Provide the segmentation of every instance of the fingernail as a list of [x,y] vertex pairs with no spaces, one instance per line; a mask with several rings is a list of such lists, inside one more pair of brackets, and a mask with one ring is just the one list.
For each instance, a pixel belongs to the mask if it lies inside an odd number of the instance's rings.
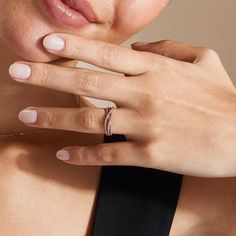
[[19,118],[22,122],[27,123],[35,123],[37,120],[37,111],[32,109],[27,109],[20,111],[19,116]]
[[19,63],[16,63],[12,64],[9,68],[9,73],[13,78],[21,80],[25,80],[29,78],[31,74],[31,67],[28,65]]
[[65,41],[61,38],[57,36],[53,35],[48,35],[50,36],[46,36],[43,41],[43,44],[45,48],[53,51],[59,51],[63,49],[65,45]]
[[70,155],[69,151],[65,150],[59,150],[58,152],[57,150],[56,156],[59,160],[66,161],[68,161],[70,159]]

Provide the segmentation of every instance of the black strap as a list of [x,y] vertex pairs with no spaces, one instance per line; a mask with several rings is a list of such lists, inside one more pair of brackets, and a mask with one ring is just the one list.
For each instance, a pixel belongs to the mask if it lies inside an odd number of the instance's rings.
[[[182,181],[182,176],[177,174],[151,169],[132,167],[103,167],[97,199],[97,204],[95,214],[93,230],[92,236],[168,236],[169,234],[178,200],[180,190]],[[113,142],[126,141],[125,136],[121,135],[114,135],[110,137],[105,136],[104,142],[108,143]]]

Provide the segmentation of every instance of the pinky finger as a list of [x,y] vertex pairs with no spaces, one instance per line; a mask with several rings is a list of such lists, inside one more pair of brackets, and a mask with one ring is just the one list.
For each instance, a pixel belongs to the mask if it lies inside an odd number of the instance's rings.
[[117,165],[141,166],[143,166],[144,157],[141,153],[140,146],[133,142],[117,142],[113,143],[105,144],[100,144],[93,146],[81,146],[67,147],[62,149],[58,151],[56,155],[58,159],[74,165],[94,165],[98,166]]

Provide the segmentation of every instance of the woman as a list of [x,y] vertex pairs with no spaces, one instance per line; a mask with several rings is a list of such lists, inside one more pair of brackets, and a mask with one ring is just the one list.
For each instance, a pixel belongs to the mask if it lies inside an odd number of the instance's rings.
[[[120,43],[152,21],[165,7],[169,1],[164,0],[134,1],[70,1],[50,0],[40,1],[26,0],[10,1],[0,0],[1,68],[1,160],[0,164],[1,196],[0,228],[3,235],[163,235],[235,235],[234,221],[236,216],[234,208],[235,188],[235,179],[203,179],[184,176],[183,181],[181,176],[162,171],[137,168],[104,168],[100,182],[101,169],[99,165],[117,164],[141,166],[200,176],[235,176],[232,135],[230,127],[234,128],[234,89],[216,54],[210,50],[192,47],[173,42],[165,42],[150,44],[134,44],[132,50],[113,45]],[[112,111],[112,132],[116,134],[125,134],[128,140],[121,136],[117,136],[105,142],[125,141],[111,144],[102,144],[104,130],[103,121],[105,112],[71,94],[89,96],[108,99],[116,102],[119,108]],[[104,68],[125,74],[126,77],[75,69],[75,60],[79,59]],[[62,152],[58,151],[58,158],[82,166],[68,165],[55,160],[55,152],[64,147]],[[8,68],[11,64],[10,73],[14,81],[9,79]],[[219,144],[223,137],[225,146]],[[200,94],[192,93],[196,88]],[[20,111],[19,117],[23,124],[16,117]],[[211,162],[216,156],[218,161]],[[155,99],[158,95],[162,99]],[[39,85],[43,88],[31,85]]]

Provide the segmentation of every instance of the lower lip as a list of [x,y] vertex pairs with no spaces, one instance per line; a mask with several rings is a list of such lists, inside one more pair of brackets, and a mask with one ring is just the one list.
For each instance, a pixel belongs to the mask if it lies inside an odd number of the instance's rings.
[[77,11],[72,9],[66,5],[60,0],[44,0],[44,1],[51,16],[59,23],[64,25],[71,26],[78,28],[80,28],[90,23],[83,14]]

